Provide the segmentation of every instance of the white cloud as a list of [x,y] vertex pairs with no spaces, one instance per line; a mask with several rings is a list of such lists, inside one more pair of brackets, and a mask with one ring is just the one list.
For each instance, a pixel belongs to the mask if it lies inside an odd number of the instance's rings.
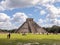
[[24,13],[18,12],[14,14],[12,20],[16,26],[17,24],[18,28],[20,26],[27,20],[25,19],[29,17]]
[[11,19],[9,15],[8,17],[8,15],[4,13],[0,13],[0,29],[8,29],[12,28],[10,29],[17,28],[10,22],[11,20],[9,19]]
[[48,4],[52,4],[58,1],[54,0],[40,0],[39,6],[40,5],[44,6]]
[[9,29],[7,30],[18,28],[18,27],[13,24],[9,21],[5,21],[7,22],[0,22],[0,29]]
[[20,13],[15,13],[11,19],[10,16],[6,15],[8,14],[0,13],[0,29],[14,29],[19,27],[26,19],[27,18],[28,18],[26,14],[24,13],[18,12]]
[[60,0],[4,0],[0,2],[0,4],[4,9],[8,9],[21,8],[34,6],[40,4],[41,6],[45,6],[48,7],[45,5],[50,4],[52,4],[56,2],[60,2]]
[[27,17],[25,13],[17,12],[19,13],[15,13],[13,16],[13,19],[11,19],[15,22],[24,22],[25,21]]
[[60,2],[59,0],[41,0],[40,3],[40,5],[46,7],[46,8],[49,12],[50,14],[55,15],[60,15],[60,8],[56,8],[58,7],[54,6],[54,3],[59,2]]
[[[60,20],[56,18],[60,18],[60,8],[57,8],[56,5],[55,7],[53,3],[60,2],[59,0],[47,0],[45,1],[41,0],[43,1],[39,4],[46,7],[46,10],[50,11],[49,12],[47,16],[45,17],[49,20],[46,21],[48,22],[43,25],[42,23],[42,26],[47,27],[45,26],[50,27],[53,25],[60,25]],[[44,20],[43,21],[44,23]]]
[[48,19],[41,19],[41,17],[38,21],[38,24],[43,27],[48,27],[46,25],[48,22],[47,23]]
[[53,5],[46,5],[48,10],[49,10],[49,14],[45,17],[48,18],[50,20],[51,24],[56,25],[60,25],[59,22],[60,24],[60,20],[56,18],[60,18],[60,8],[58,8]]
[[58,8],[53,5],[46,5],[51,14],[58,15],[60,15],[60,8]]
[[3,22],[11,20],[10,19],[10,17],[3,13],[0,13],[0,22]]
[[22,7],[28,7],[36,5],[39,1],[39,0],[34,1],[36,0],[4,0],[6,1],[2,1],[1,4],[3,7],[8,8],[22,8],[20,7],[24,8]]
[[42,15],[46,14],[46,11],[42,10],[40,12],[41,16]]
[[40,0],[40,4],[39,2],[40,5],[52,4],[58,2],[60,2],[60,0]]
[[43,27],[52,27],[54,25],[60,26],[60,20],[56,18],[55,19],[51,19],[48,18],[44,19],[40,19],[38,20],[38,24]]
[[56,15],[48,14],[46,17],[50,19],[55,19],[56,17]]
[[[13,9],[13,8],[24,8],[24,7],[30,7],[33,6],[39,3],[40,5],[39,7],[36,7],[39,8],[41,10],[40,13],[41,13],[41,15],[44,15],[46,12],[44,10],[42,10],[43,8],[40,7],[40,6],[43,6],[46,7],[46,10],[48,10],[49,11],[49,14],[45,17],[48,18],[48,20],[46,19],[46,21],[42,19],[39,20],[40,23],[42,23],[45,22],[46,23],[46,25],[50,25],[50,26],[53,25],[53,22],[54,24],[57,24],[57,23],[59,24],[60,23],[60,20],[57,19],[58,17],[60,17],[60,8],[58,8],[54,6],[54,3],[56,3],[56,2],[60,2],[60,0],[5,0],[0,3],[0,10],[5,10],[5,9]],[[4,22],[7,22],[7,20],[9,20],[9,24],[12,24],[12,22],[11,21],[16,22],[13,24],[16,25],[18,23],[24,22],[27,17],[25,13],[16,13],[13,15],[12,19],[8,16],[6,14],[3,15],[3,14],[0,14],[1,16],[0,16],[0,25],[4,21]],[[52,22],[52,24],[47,24],[47,22],[49,22],[49,21]],[[5,17],[3,18],[3,17]],[[44,25],[44,26],[46,26]],[[9,19],[10,18],[10,19]],[[10,19],[11,19],[11,20]],[[16,24],[15,24],[16,23]]]
[[1,5],[0,7],[0,11],[1,11],[5,10]]
[[55,2],[60,2],[60,0],[55,0]]
[[43,20],[41,19],[40,20],[39,18],[38,23],[40,26],[43,22]]
[[53,19],[60,18],[60,15],[48,14],[46,17],[46,18]]
[[57,19],[53,19],[52,22],[52,24],[56,25],[60,25],[60,20]]

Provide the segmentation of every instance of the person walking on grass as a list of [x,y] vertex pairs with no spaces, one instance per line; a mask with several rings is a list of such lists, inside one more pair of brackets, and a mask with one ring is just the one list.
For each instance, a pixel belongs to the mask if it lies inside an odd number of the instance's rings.
[[7,36],[7,37],[9,40],[11,36],[10,32]]

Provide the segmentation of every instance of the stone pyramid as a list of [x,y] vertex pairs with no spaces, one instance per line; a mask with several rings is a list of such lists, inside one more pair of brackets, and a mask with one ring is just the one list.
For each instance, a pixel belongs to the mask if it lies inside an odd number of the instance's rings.
[[23,23],[16,31],[16,33],[46,33],[46,30],[45,30],[38,25],[38,24],[33,21],[33,18],[28,18],[27,17],[26,22]]

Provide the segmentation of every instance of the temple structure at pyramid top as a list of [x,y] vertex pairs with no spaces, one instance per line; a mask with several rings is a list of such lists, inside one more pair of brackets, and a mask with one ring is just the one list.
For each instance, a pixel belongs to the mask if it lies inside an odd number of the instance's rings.
[[16,30],[16,33],[46,33],[46,30],[45,30],[41,27],[35,22],[34,22],[33,18],[27,18],[25,22]]

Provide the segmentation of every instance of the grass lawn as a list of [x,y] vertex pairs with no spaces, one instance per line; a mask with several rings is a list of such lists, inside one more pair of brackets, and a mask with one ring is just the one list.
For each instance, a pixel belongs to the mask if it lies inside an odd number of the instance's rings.
[[[27,34],[24,36],[21,35],[23,34],[11,34],[11,38],[9,39],[7,39],[7,34],[0,34],[0,45],[21,45],[29,43],[33,43],[30,45],[60,45],[60,34],[55,35],[57,34],[48,34],[50,35],[43,34],[45,35],[39,34]],[[40,43],[38,44],[33,44],[35,43]]]

